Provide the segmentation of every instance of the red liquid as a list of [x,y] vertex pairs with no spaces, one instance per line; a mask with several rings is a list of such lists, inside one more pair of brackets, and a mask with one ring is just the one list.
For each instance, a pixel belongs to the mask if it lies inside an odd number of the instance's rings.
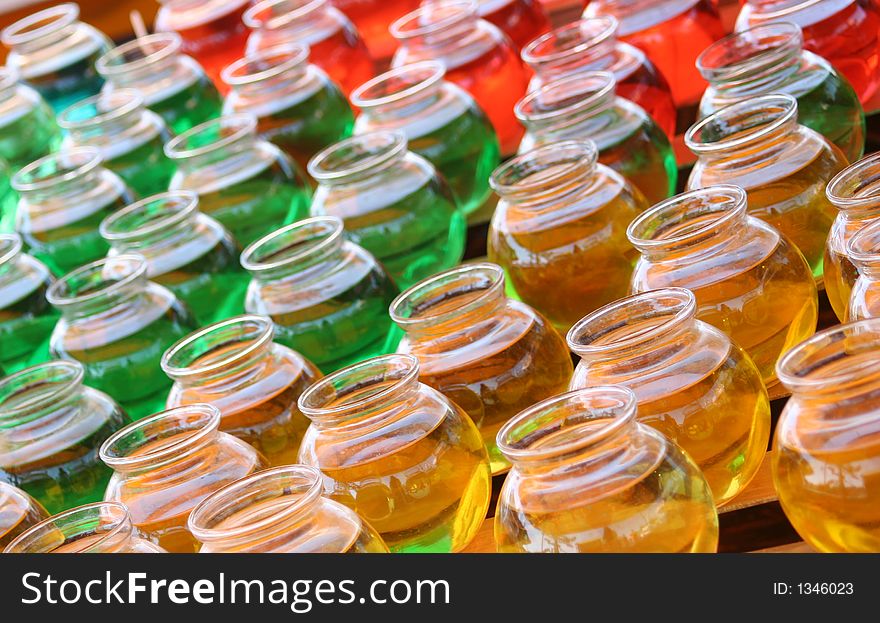
[[182,51],[198,61],[221,93],[225,94],[229,90],[219,76],[223,68],[243,56],[248,35],[248,30],[242,20],[242,15],[249,5],[249,0],[229,0],[224,4],[214,3],[214,8],[201,7],[199,1],[184,0],[181,2],[169,3],[161,7],[156,17],[156,31],[176,31],[183,40]]
[[397,42],[391,35],[388,29],[392,22],[419,7],[421,0],[331,0],[332,4],[346,15],[355,25],[370,53],[371,57],[377,60],[389,60],[397,48]]
[[[803,29],[804,47],[830,61],[850,81],[867,112],[872,112],[880,109],[880,72],[880,4],[875,0],[821,0],[814,6],[809,6],[779,18],[798,24]],[[765,2],[747,3],[737,23],[740,29],[763,22],[760,14],[791,6],[790,2]]]
[[512,40],[516,47],[520,49],[532,40],[550,29],[550,24],[539,3],[535,0],[483,0],[478,11],[480,16],[497,26]]
[[675,135],[676,123],[676,109],[669,85],[661,74],[650,65],[638,64],[633,71],[624,77],[618,77],[617,87],[616,91],[619,96],[635,103],[645,110],[650,115],[671,141]]
[[513,111],[516,104],[526,92],[529,81],[529,74],[518,55],[509,44],[498,44],[474,59],[454,68],[447,68],[446,79],[456,84],[469,92],[489,118],[498,136],[502,155],[510,155],[516,152],[525,130],[516,118]]

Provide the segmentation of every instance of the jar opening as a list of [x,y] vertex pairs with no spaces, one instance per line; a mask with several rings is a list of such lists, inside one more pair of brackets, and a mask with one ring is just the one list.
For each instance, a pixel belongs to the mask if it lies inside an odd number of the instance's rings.
[[451,0],[447,2],[423,4],[420,8],[397,19],[388,27],[394,39],[403,40],[435,34],[472,22],[477,16],[476,3],[469,0]]
[[378,107],[406,100],[416,95],[423,93],[442,80],[445,74],[445,66],[439,61],[423,61],[402,66],[379,75],[367,81],[352,92],[351,99],[354,106],[361,109]]
[[[191,513],[188,522],[188,527],[197,540],[203,543],[237,539],[278,526],[302,513],[322,495],[322,483],[320,473],[317,469],[302,465],[287,465],[258,472],[219,489],[200,503]],[[251,506],[271,500],[278,502],[267,506],[259,513],[250,513],[245,517],[230,521],[233,516]]]
[[489,263],[479,263],[452,269],[429,278],[418,283],[396,297],[389,308],[390,316],[395,323],[405,329],[413,325],[428,324],[436,324],[457,319],[480,307],[489,300],[503,294],[504,286],[504,272],[499,266]]
[[664,288],[630,296],[611,303],[589,314],[577,322],[567,333],[566,340],[571,350],[582,357],[600,355],[629,349],[655,340],[696,317],[696,299],[691,291],[683,288]]
[[314,156],[308,163],[308,173],[320,183],[327,183],[379,170],[383,168],[389,163],[400,158],[407,151],[407,140],[402,132],[379,131],[355,136],[341,141],[326,148]]
[[116,256],[96,261],[76,269],[54,282],[47,290],[46,299],[54,306],[72,306],[117,293],[146,275],[147,263],[142,256],[134,254],[121,254]]
[[66,149],[39,159],[27,165],[14,174],[10,185],[18,192],[29,192],[43,190],[59,185],[65,182],[84,177],[99,167],[102,161],[100,151],[93,147],[84,146]]
[[630,389],[619,385],[607,385],[575,390],[545,400],[521,412],[502,426],[497,435],[498,449],[511,461],[538,461],[571,454],[599,444],[636,420],[636,396]]
[[98,453],[102,461],[116,471],[136,469],[160,465],[198,448],[208,441],[219,428],[221,413],[215,406],[207,404],[193,404],[167,410],[132,423],[113,434],[102,445]]
[[102,92],[97,95],[81,100],[65,109],[58,115],[57,120],[59,126],[65,130],[72,131],[94,128],[120,119],[133,112],[143,108],[144,104],[143,97],[140,92],[132,89],[116,89],[110,92]]
[[0,267],[1,267],[19,255],[22,249],[23,245],[21,238],[16,234],[0,234]]
[[242,21],[249,29],[279,29],[325,8],[327,4],[326,0],[262,0],[249,8],[243,13]]
[[76,392],[81,385],[84,377],[84,369],[78,362],[59,360],[34,366],[9,375],[0,380],[0,427],[20,424],[49,407],[59,404]]
[[685,143],[690,150],[697,155],[711,154],[725,151],[760,142],[789,124],[797,122],[797,100],[790,95],[778,93],[752,98],[729,105],[706,117],[689,128],[685,135]]
[[188,220],[198,209],[198,196],[194,191],[181,190],[156,194],[134,203],[106,217],[99,225],[100,234],[104,239],[112,242],[139,238],[168,230],[178,224]]
[[198,125],[171,139],[165,146],[165,155],[171,159],[180,160],[200,156],[234,144],[243,138],[256,135],[257,121],[253,115],[245,113],[239,113],[210,120]]
[[699,55],[696,61],[698,69],[706,80],[734,80],[748,74],[752,73],[757,69],[775,66],[784,61],[794,53],[799,53],[802,47],[802,30],[795,24],[785,22],[761,24],[753,28],[729,35],[712,44]]
[[256,241],[244,249],[240,259],[242,267],[249,272],[260,272],[299,264],[310,258],[320,256],[340,243],[343,233],[343,221],[337,217],[329,216],[307,218],[279,229]]
[[747,212],[747,196],[744,190],[739,187],[730,185],[718,185],[683,193],[662,201],[635,218],[627,228],[627,237],[634,246],[642,251],[649,251],[653,249],[668,249],[677,247],[684,243],[695,242],[712,236],[728,224],[740,220]]
[[842,210],[880,207],[880,153],[875,153],[862,159],[840,171],[827,185],[826,194],[830,202],[837,208]]
[[31,42],[58,31],[76,22],[79,16],[79,6],[74,3],[64,3],[36,12],[17,21],[3,29],[0,38],[4,44],[10,47]]
[[122,504],[115,502],[98,502],[77,507],[57,514],[33,526],[10,543],[5,551],[24,553],[50,553],[63,546],[80,545],[68,550],[69,553],[93,553],[101,551],[111,551],[121,538],[127,539],[130,535],[132,528],[131,520],[128,509]]
[[514,113],[523,124],[545,123],[558,119],[565,120],[575,113],[603,109],[612,102],[615,96],[616,81],[613,73],[602,71],[591,71],[554,80],[537,90],[527,94],[515,106]]
[[592,169],[598,159],[598,149],[594,141],[563,141],[527,152],[511,159],[497,168],[490,178],[490,185],[500,195],[532,194],[557,185],[585,169]]
[[521,53],[522,60],[531,66],[550,65],[583,55],[610,40],[615,38],[618,27],[617,19],[609,15],[603,15],[592,18],[584,18],[539,36],[524,47]]
[[170,377],[177,380],[198,376],[202,377],[247,361],[255,354],[263,351],[272,341],[274,334],[274,326],[269,318],[256,315],[243,315],[215,323],[185,337],[170,347],[163,355],[161,362],[162,370]]
[[221,73],[222,81],[233,87],[259,83],[280,76],[303,64],[307,63],[309,56],[309,49],[306,45],[292,44],[282,44],[249,55],[239,59],[224,68]]
[[302,413],[314,421],[353,412],[361,412],[374,405],[379,404],[397,392],[399,388],[417,381],[419,369],[418,359],[410,355],[392,354],[373,358],[342,369],[317,381],[303,392],[298,401],[298,405]]
[[146,35],[113,48],[97,59],[96,64],[96,69],[101,75],[110,76],[146,69],[178,53],[182,45],[182,40],[179,34],[170,31]]

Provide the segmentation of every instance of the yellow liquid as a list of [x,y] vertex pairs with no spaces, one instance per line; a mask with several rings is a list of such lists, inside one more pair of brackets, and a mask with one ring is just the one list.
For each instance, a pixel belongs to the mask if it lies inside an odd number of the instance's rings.
[[7,494],[3,487],[0,487],[0,552],[19,535],[48,516],[34,505],[29,503],[28,499],[24,496],[16,494]]
[[853,287],[859,276],[858,270],[845,253],[838,252],[836,249],[826,248],[824,261],[825,271],[825,288],[830,304],[836,315],[841,322],[846,321],[846,315]]

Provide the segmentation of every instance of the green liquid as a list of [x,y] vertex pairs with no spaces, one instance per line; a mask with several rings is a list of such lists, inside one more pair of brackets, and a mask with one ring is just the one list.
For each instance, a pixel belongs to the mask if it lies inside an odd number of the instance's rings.
[[[127,419],[123,411],[115,407],[103,416],[105,420],[101,426],[86,436],[69,445],[65,444],[49,456],[25,464],[0,466],[0,479],[24,490],[44,505],[51,515],[77,506],[102,500],[112,472],[99,458],[98,453],[100,446],[108,437],[126,424]],[[110,406],[103,402],[95,405]]]
[[7,123],[0,119],[0,157],[8,162],[12,170],[17,170],[31,163],[57,149],[61,141],[61,132],[55,122],[54,114],[50,107],[42,102],[37,102],[31,109],[24,114]]
[[33,289],[23,297],[0,309],[0,359],[4,370],[8,373],[49,360],[48,340],[59,316],[46,299],[45,294],[52,280],[47,274],[43,280],[22,285],[30,285]]
[[145,197],[168,190],[168,185],[176,169],[175,164],[165,156],[163,149],[168,136],[165,132],[159,132],[152,138],[128,151],[118,154],[104,161],[104,166],[120,176],[138,196]]
[[151,280],[168,288],[189,307],[200,327],[237,315],[244,313],[244,298],[250,277],[241,267],[239,263],[240,251],[230,238],[220,239],[209,251],[196,259],[172,271],[156,276]]
[[101,338],[99,343],[76,349],[66,349],[61,340],[53,341],[51,350],[53,357],[79,361],[85,368],[85,384],[108,394],[124,409],[132,419],[138,419],[165,409],[165,402],[172,382],[161,370],[160,363],[164,351],[177,341],[195,330],[197,326],[189,310],[178,301],[163,301],[157,298],[154,303],[166,306],[163,313],[132,333],[113,341],[112,334],[116,328],[116,323],[92,332],[93,337]]
[[490,195],[489,178],[500,161],[500,147],[492,126],[480,110],[469,109],[449,123],[438,129],[417,137],[413,136],[418,128],[410,131],[409,149],[430,161],[442,174],[450,186],[465,214],[470,214],[479,208]]
[[181,90],[148,104],[148,108],[161,116],[173,134],[179,134],[210,119],[218,118],[221,114],[222,100],[215,86],[206,76],[202,75],[195,81]]
[[414,192],[388,206],[360,215],[345,219],[345,229],[350,239],[365,248],[378,258],[400,287],[404,289],[421,280],[458,264],[463,256],[466,231],[466,223],[463,211],[459,211],[447,185],[431,180]]
[[262,167],[251,176],[218,189],[199,193],[200,199],[199,209],[222,223],[232,234],[235,240],[243,247],[285,225],[307,217],[310,193],[302,175],[290,160],[276,159]]
[[823,135],[842,150],[850,162],[858,160],[864,154],[865,120],[858,98],[850,85],[835,75],[829,73],[826,78],[812,90],[798,97],[798,122]]
[[81,100],[99,93],[104,83],[104,79],[99,75],[95,68],[95,61],[102,55],[110,49],[108,45],[102,45],[94,52],[88,55],[52,72],[28,78],[24,81],[36,90],[53,109],[56,114],[73,104]]
[[11,187],[10,178],[8,174],[8,170],[0,160],[0,233],[13,233],[15,230],[15,222],[17,210],[18,198],[16,194]]
[[351,135],[354,123],[354,116],[347,101],[338,89],[330,85],[326,85],[311,96],[283,109],[259,117],[259,130],[261,137],[272,142],[295,160],[304,169],[311,158],[322,149]]
[[394,352],[401,336],[392,324],[387,308],[400,291],[381,269],[373,268],[359,281],[346,291],[310,307],[288,313],[271,315],[276,328],[275,341],[293,349],[314,363],[325,374],[378,355]]
[[19,232],[28,253],[47,264],[55,275],[61,276],[85,264],[103,258],[109,249],[109,245],[99,234],[99,224],[109,214],[133,202],[134,198],[126,189],[110,198],[90,214],[76,221],[56,225],[50,222],[41,223],[39,231],[31,231],[32,226],[28,223],[25,228],[19,227]]

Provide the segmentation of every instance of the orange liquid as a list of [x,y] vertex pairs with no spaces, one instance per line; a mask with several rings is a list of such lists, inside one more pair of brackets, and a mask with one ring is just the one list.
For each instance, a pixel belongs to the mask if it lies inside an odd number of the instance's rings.
[[623,80],[617,83],[617,94],[621,97],[633,102],[646,111],[672,142],[675,135],[676,123],[676,108],[669,88],[657,73],[642,65]]
[[375,70],[373,60],[368,51],[366,45],[342,27],[337,32],[323,40],[310,45],[310,61],[324,70],[336,83],[347,96],[353,90],[374,76]]
[[17,493],[9,495],[0,487],[0,552],[20,534],[49,516],[37,506],[30,503],[27,497]]
[[389,59],[397,48],[397,43],[388,30],[391,23],[402,16],[419,8],[420,0],[395,0],[391,1],[379,0],[331,0],[333,5],[340,10],[353,22],[369,50],[371,57],[377,60],[384,60]]

